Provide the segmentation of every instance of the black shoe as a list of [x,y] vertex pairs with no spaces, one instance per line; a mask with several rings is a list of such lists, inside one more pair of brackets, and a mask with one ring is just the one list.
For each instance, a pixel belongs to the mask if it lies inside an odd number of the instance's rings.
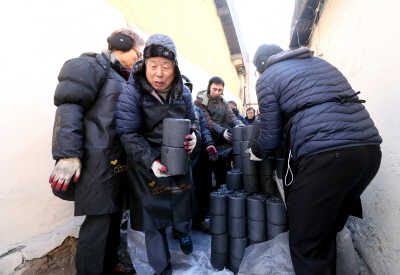
[[183,238],[179,238],[179,243],[181,251],[186,255],[191,255],[191,254],[193,251],[193,244],[190,235],[187,235],[187,236]]

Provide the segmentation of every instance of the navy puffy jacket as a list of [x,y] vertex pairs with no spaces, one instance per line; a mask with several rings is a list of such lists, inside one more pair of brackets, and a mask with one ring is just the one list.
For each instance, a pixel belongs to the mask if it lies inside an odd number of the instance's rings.
[[[116,127],[117,132],[120,136],[124,133],[135,132],[140,131],[142,123],[141,111],[140,110],[142,106],[152,106],[161,104],[154,96],[145,91],[141,91],[135,87],[135,82],[134,78],[130,77],[127,85],[120,96],[117,106],[116,115],[117,120]],[[168,104],[187,104],[185,119],[190,119],[192,123],[197,120],[194,113],[192,97],[189,89],[184,85],[184,91],[181,98],[171,102]]]
[[[125,87],[118,100],[116,111],[116,131],[121,136],[121,140],[124,146],[129,158],[150,170],[153,161],[160,156],[160,150],[161,144],[150,144],[143,135],[147,133],[142,133],[142,126],[144,122],[142,115],[142,107],[163,105],[155,96],[151,94],[152,88],[143,78],[131,75],[128,81],[128,85]],[[191,120],[192,126],[196,126],[198,122],[194,112],[193,103],[189,88],[184,85],[182,94],[177,96],[175,100],[170,100],[167,104],[185,104],[186,110],[185,118]],[[175,90],[173,85],[171,93]],[[183,85],[180,81],[179,85],[182,87]]]
[[[265,156],[265,151],[276,149],[280,145],[282,138],[282,123],[285,115],[299,110],[308,105],[326,101],[337,100],[356,94],[346,79],[338,69],[329,63],[317,57],[310,57],[306,58],[296,57],[296,51],[303,53],[309,49],[303,48],[293,51],[286,51],[270,58],[267,64],[271,63],[257,81],[256,89],[261,116],[261,130],[257,145],[253,145],[252,150],[257,156]],[[329,102],[314,106],[299,112],[294,116],[290,133],[290,148],[295,159],[307,155],[338,148],[362,145],[380,144],[382,140],[369,114],[362,103],[347,103]]]

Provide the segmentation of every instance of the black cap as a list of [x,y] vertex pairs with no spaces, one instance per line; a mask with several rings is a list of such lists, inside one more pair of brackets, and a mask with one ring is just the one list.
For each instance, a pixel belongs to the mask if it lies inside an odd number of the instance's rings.
[[107,38],[107,42],[111,44],[115,49],[121,51],[126,52],[132,49],[133,47],[133,41],[129,36],[119,33],[117,34],[116,34]]

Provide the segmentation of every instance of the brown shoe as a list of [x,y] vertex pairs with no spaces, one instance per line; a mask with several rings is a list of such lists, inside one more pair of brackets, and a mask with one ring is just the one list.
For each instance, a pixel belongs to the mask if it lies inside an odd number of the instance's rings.
[[123,263],[118,263],[111,272],[111,274],[129,274],[131,275],[136,274],[134,267],[132,267],[124,266]]
[[194,224],[192,225],[192,229],[195,230],[199,231],[205,234],[211,234],[210,226],[206,221],[203,221],[199,224]]

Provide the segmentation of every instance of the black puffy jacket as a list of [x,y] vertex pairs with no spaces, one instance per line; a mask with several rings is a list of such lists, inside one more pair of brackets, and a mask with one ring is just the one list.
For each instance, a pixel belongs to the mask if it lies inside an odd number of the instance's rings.
[[52,152],[54,159],[78,157],[82,162],[82,170],[78,184],[71,183],[66,192],[60,191],[54,191],[60,198],[71,199],[71,195],[75,197],[75,215],[90,215],[111,213],[121,211],[123,206],[124,190],[126,175],[126,155],[115,129],[115,111],[118,98],[126,83],[125,79],[115,70],[115,66],[110,67],[110,63],[107,57],[101,54],[85,53],[79,57],[67,61],[62,68],[58,77],[59,83],[56,88],[54,99],[54,103],[57,107],[53,131]]

